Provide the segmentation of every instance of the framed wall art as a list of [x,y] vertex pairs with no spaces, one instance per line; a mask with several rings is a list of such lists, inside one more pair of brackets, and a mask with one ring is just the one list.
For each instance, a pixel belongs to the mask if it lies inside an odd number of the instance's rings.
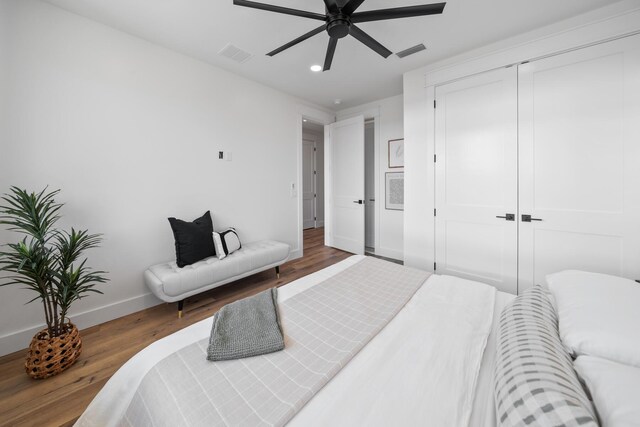
[[388,140],[388,168],[404,168],[404,139],[397,139],[393,140]]
[[404,210],[404,172],[387,172],[385,182],[385,208],[388,210]]

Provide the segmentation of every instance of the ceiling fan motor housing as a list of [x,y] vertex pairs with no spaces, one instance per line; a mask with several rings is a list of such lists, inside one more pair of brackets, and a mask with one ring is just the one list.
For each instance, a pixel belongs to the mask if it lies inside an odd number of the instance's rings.
[[346,37],[350,31],[351,22],[348,16],[343,14],[338,14],[329,16],[329,20],[326,28],[327,32],[331,38],[335,38],[337,39]]
[[271,57],[304,41],[316,35],[326,31],[330,37],[322,70],[326,71],[330,70],[338,40],[350,35],[384,58],[388,58],[392,52],[358,27],[360,23],[384,20],[440,14],[443,12],[446,2],[439,3],[372,10],[357,12],[358,8],[363,4],[365,0],[340,0],[323,0],[325,5],[325,14],[317,13],[257,2],[250,0],[232,0],[236,5],[322,21],[323,24],[312,30],[268,53]]

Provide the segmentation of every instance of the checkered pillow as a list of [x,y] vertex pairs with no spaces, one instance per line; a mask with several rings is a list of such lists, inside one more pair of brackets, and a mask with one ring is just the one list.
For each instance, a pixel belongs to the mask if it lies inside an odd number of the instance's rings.
[[500,319],[495,370],[494,374],[496,407],[498,425],[511,427],[526,426],[598,426],[593,408],[573,368],[571,359],[560,341],[558,329],[558,320],[555,310],[541,287],[535,286],[514,299],[512,303],[504,309]]

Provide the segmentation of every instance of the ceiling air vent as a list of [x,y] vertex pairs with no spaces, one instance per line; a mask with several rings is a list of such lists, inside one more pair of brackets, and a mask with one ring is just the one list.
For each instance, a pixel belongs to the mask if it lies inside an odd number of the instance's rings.
[[396,53],[396,54],[399,58],[403,58],[421,51],[426,50],[426,48],[424,44],[419,44],[404,50]]
[[227,44],[222,50],[218,52],[221,55],[234,61],[239,63],[243,63],[250,59],[253,55],[237,47],[232,44]]

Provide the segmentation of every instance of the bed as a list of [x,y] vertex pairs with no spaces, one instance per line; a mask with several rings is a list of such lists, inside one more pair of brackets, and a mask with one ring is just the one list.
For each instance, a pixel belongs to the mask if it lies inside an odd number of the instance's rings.
[[[285,422],[290,426],[415,425],[496,426],[492,375],[495,358],[495,336],[500,312],[515,297],[483,284],[449,276],[430,275],[397,314],[356,353],[307,401]],[[119,369],[95,398],[77,422],[77,426],[100,426],[162,424],[201,425],[214,424],[202,418],[195,422],[186,416],[169,421],[135,422],[128,418],[133,401],[140,398],[140,387],[150,370],[182,349],[208,339],[211,329],[212,319],[205,319],[154,343],[140,352]],[[341,262],[279,288],[278,300],[280,304],[352,268],[364,260],[364,256],[353,256]],[[163,397],[153,396],[147,398],[162,401]],[[282,318],[286,336],[287,319]],[[181,391],[168,389],[170,395]]]

